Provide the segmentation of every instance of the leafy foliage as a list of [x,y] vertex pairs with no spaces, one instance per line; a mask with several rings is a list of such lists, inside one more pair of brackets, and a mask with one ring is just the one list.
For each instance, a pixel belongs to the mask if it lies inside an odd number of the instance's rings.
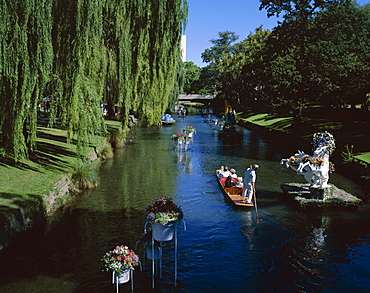
[[99,177],[96,166],[95,166],[91,163],[83,163],[81,164],[75,168],[74,172],[72,175],[72,181],[74,185],[74,187],[78,190],[82,190],[94,188],[98,186],[99,184]]
[[185,76],[185,81],[183,91],[187,94],[194,94],[198,93],[198,91],[194,89],[195,82],[200,80],[199,79],[201,74],[202,69],[196,65],[192,62],[184,62]]
[[370,92],[370,46],[369,5],[360,7],[352,0],[311,0],[277,1],[261,0],[260,10],[266,9],[268,17],[281,15],[283,19],[271,32],[258,28],[244,40],[237,42],[238,38],[232,31],[219,33],[220,39],[211,40],[212,46],[202,53],[203,61],[209,64],[201,70],[208,73],[205,79],[217,92],[217,97],[241,106],[271,112],[282,112],[293,116],[292,123],[301,123],[302,112],[310,105],[320,105],[341,107],[347,104],[355,105],[361,104],[366,108],[366,93]]
[[0,56],[2,61],[0,65],[0,139],[1,145],[16,161],[26,157],[29,151],[35,148],[37,121],[37,110],[44,88],[48,88],[50,100],[50,126],[54,126],[57,117],[58,125],[68,130],[68,142],[76,141],[80,155],[95,134],[104,134],[106,131],[100,109],[101,103],[105,100],[108,105],[108,114],[113,117],[118,106],[123,129],[127,126],[128,116],[131,111],[136,111],[151,124],[156,124],[169,104],[173,102],[179,91],[182,77],[182,64],[180,56],[180,40],[187,17],[187,0],[108,0],[104,1],[96,0],[87,1],[81,0],[28,0],[11,2],[2,0],[0,10]]

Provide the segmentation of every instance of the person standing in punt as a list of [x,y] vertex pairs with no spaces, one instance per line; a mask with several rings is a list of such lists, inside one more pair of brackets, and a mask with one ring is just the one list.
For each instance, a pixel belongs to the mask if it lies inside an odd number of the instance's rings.
[[242,197],[244,202],[251,203],[252,201],[252,197],[255,193],[256,173],[256,172],[259,168],[260,167],[256,164],[252,165],[248,168],[244,174],[243,187]]

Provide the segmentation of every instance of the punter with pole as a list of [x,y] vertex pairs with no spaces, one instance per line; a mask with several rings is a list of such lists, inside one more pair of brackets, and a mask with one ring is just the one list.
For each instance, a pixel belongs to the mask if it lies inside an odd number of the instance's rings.
[[255,193],[256,172],[256,171],[260,168],[257,164],[252,165],[245,171],[244,175],[242,197],[243,202],[250,203],[248,204],[252,203],[252,198]]

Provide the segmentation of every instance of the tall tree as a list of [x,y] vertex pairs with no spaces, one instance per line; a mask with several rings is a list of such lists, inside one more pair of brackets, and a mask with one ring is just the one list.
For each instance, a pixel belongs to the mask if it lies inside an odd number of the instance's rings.
[[204,70],[204,72],[210,73],[208,83],[212,84],[216,91],[219,91],[221,87],[221,80],[220,82],[221,75],[219,64],[223,62],[224,56],[231,56],[236,54],[238,46],[234,46],[239,37],[233,32],[226,31],[224,32],[219,32],[219,39],[213,39],[209,41],[213,44],[213,46],[205,50],[201,55],[203,62],[208,64]]
[[285,21],[288,22],[293,20],[297,20],[308,19],[314,16],[315,13],[322,10],[328,8],[332,4],[336,3],[341,4],[347,4],[353,0],[260,0],[260,10],[265,9],[268,17],[275,16],[279,17],[282,13]]
[[316,31],[317,41],[312,42],[311,49],[312,62],[314,62],[317,74],[321,78],[322,84],[321,88],[323,93],[321,101],[322,104],[342,106],[345,103],[354,105],[363,103],[366,98],[366,93],[369,92],[370,72],[370,15],[363,10],[358,8],[354,5],[334,5],[327,10],[320,13],[315,18],[313,22],[313,29]]
[[263,80],[263,90],[270,97],[271,103],[275,106],[282,106],[292,109],[297,115],[298,122],[300,112],[310,103],[318,103],[330,105],[341,105],[346,101],[350,103],[358,103],[362,102],[368,89],[369,77],[369,28],[369,17],[349,2],[342,4],[335,3],[326,9],[316,13],[315,16],[303,22],[298,20],[285,22],[275,29],[267,43],[266,50],[263,54],[263,65],[259,75]]
[[183,92],[186,94],[195,94],[197,93],[194,87],[195,83],[200,80],[199,79],[201,74],[201,68],[197,66],[194,62],[184,62],[185,76],[185,82]]
[[260,27],[256,28],[254,33],[250,33],[247,38],[238,43],[234,44],[234,52],[231,54],[224,54],[218,64],[218,69],[222,74],[220,78],[221,86],[219,95],[228,100],[233,100],[240,104],[250,102],[253,90],[257,85],[253,75],[253,71],[247,71],[242,69],[252,64],[253,64],[257,56],[264,44],[270,33],[270,30],[264,30],[261,25]]
[[105,71],[106,56],[102,40],[103,35],[102,26],[103,21],[102,16],[102,1],[96,0],[89,1],[79,0],[55,0],[54,13],[55,19],[53,31],[53,42],[55,55],[54,68],[54,72],[63,82],[63,89],[61,94],[53,99],[51,103],[52,107],[60,109],[60,113],[61,123],[67,128],[69,141],[76,137],[79,154],[90,141],[91,136],[97,133],[104,133],[104,128],[103,119],[100,110],[101,99],[103,95]]
[[283,14],[284,21],[274,30],[273,34],[268,43],[267,50],[264,54],[264,66],[270,69],[264,73],[266,86],[265,89],[276,102],[280,105],[287,101],[295,114],[295,118],[294,122],[300,122],[301,113],[303,109],[312,99],[317,97],[318,91],[317,85],[320,81],[316,74],[316,70],[311,61],[310,48],[312,43],[311,26],[310,20],[315,17],[318,12],[323,11],[334,5],[348,5],[349,0],[308,0],[276,1],[260,0],[261,4],[260,9],[266,9],[268,17],[276,15]]
[[103,95],[112,109],[116,105],[120,105],[123,128],[127,125],[128,114],[131,110],[136,111],[151,124],[157,123],[166,108],[177,94],[183,70],[180,55],[180,40],[187,18],[187,0],[88,0],[28,0],[11,2],[0,0],[0,55],[2,62],[0,62],[0,146],[17,160],[26,157],[29,149],[34,147],[36,136],[37,107],[42,91],[46,84],[52,91],[51,106],[51,121],[58,116],[61,125],[67,129],[69,142],[76,138],[79,152],[95,134],[103,134],[105,130],[100,108]]
[[52,9],[52,1],[40,0],[8,1],[2,0],[0,4],[0,79],[0,141],[6,152],[12,155],[16,161],[27,156],[29,147],[34,148],[36,139],[36,129],[37,107],[41,92],[51,71],[53,56],[51,37],[52,20],[50,17]]

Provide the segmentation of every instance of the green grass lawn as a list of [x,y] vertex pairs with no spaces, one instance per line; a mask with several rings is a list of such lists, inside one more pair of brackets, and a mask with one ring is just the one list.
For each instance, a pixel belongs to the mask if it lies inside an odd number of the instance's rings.
[[313,133],[327,131],[333,134],[336,141],[336,156],[345,150],[345,145],[353,145],[355,158],[370,164],[370,146],[368,134],[370,130],[370,114],[360,110],[342,109],[330,109],[316,108],[303,115],[301,124],[292,125],[293,118],[286,115],[261,113],[254,113],[244,114],[243,121],[249,122],[279,131],[311,141]]
[[[67,144],[66,131],[54,128],[38,127],[37,150],[31,154],[29,159],[20,162],[16,165],[4,157],[0,157],[0,211],[2,205],[11,208],[18,208],[21,201],[33,200],[39,197],[43,194],[48,194],[56,182],[73,170],[76,165],[80,164],[81,159],[76,156],[76,146],[73,142]],[[92,151],[95,147],[99,146],[106,137],[96,137],[84,151],[86,155]],[[107,120],[107,130],[119,129],[121,122]]]

